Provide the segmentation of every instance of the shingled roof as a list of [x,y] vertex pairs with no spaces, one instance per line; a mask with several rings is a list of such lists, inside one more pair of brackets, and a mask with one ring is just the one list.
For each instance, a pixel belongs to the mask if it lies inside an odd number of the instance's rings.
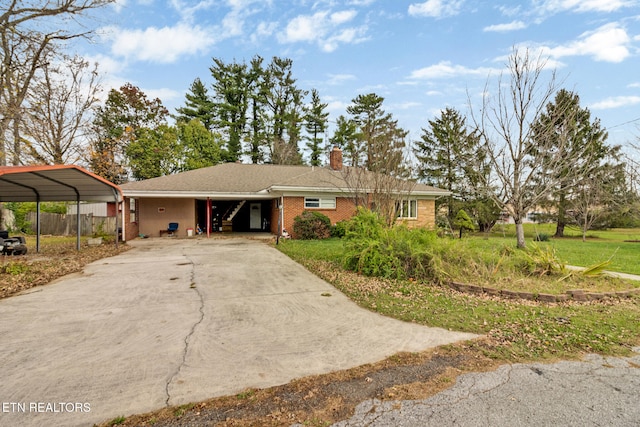
[[[126,183],[120,186],[125,196],[134,197],[233,197],[275,197],[274,191],[349,191],[342,172],[323,167],[257,164],[225,163],[218,165],[140,181]],[[448,194],[447,191],[422,184],[417,184],[411,190],[412,194],[430,196],[440,196]]]

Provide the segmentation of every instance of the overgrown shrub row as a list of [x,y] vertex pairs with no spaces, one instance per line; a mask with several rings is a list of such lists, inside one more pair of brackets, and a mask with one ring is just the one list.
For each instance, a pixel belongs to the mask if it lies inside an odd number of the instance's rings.
[[350,220],[344,224],[345,232],[344,239],[345,243],[344,268],[369,276],[375,276],[393,279],[406,279],[411,278],[439,282],[447,280],[452,276],[456,277],[485,278],[495,276],[499,273],[510,275],[564,275],[564,263],[560,261],[555,250],[551,247],[542,248],[532,243],[528,250],[518,250],[509,246],[497,247],[495,251],[481,252],[474,250],[463,240],[439,238],[436,232],[422,229],[409,229],[404,226],[388,227],[376,213],[362,209]]

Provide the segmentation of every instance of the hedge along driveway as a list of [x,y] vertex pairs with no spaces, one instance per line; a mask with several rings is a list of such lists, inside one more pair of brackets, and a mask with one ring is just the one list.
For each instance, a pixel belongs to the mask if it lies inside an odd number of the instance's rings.
[[[264,242],[242,239],[181,239],[160,238],[129,242],[135,248],[120,255],[90,264],[82,273],[68,276],[49,285],[0,301],[0,358],[3,362],[3,379],[0,383],[0,401],[26,404],[26,411],[12,410],[0,413],[0,425],[86,425],[114,418],[223,395],[234,394],[251,387],[266,387],[285,383],[294,378],[338,370],[376,361],[400,351],[419,351],[447,343],[474,338],[473,334],[459,333],[392,320],[358,307],[334,288]],[[80,406],[57,406],[58,412],[30,412],[28,405],[34,402],[57,404],[80,403]]]

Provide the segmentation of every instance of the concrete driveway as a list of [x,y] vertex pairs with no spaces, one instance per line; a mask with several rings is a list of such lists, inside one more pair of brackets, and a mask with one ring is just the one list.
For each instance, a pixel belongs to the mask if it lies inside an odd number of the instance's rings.
[[66,276],[55,283],[0,301],[0,404],[0,425],[89,425],[117,417],[239,392],[250,387],[262,388],[282,384],[298,377],[344,369],[379,360],[400,351],[419,351],[475,336],[395,321],[361,309],[335,289],[263,242],[244,239],[165,239],[134,240],[132,251],[90,264],[82,273]]

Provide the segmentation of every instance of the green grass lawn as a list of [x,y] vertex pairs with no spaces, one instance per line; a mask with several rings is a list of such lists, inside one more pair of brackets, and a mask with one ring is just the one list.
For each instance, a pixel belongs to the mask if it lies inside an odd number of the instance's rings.
[[[596,352],[606,354],[624,354],[633,346],[640,345],[640,296],[582,303],[538,303],[459,293],[432,283],[423,283],[413,280],[387,280],[367,277],[342,269],[343,243],[339,238],[321,241],[283,241],[277,248],[332,284],[361,306],[390,317],[421,324],[482,334],[487,337],[482,351],[488,356],[511,361],[575,357],[586,352]],[[613,254],[616,261],[609,269],[640,274],[640,270],[635,265],[640,244],[622,242],[640,234],[640,230],[616,230],[590,234],[589,240],[584,243],[578,238],[554,239],[544,244],[555,245],[561,257],[576,265],[587,265],[607,259]],[[501,229],[488,236],[470,236],[472,246],[483,252],[504,244],[515,246],[515,235],[509,235],[506,228],[504,236]],[[532,227],[527,226],[527,242],[532,240]]]
[[[542,246],[551,246],[556,248],[559,258],[570,265],[585,267],[608,260],[612,261],[607,270],[640,275],[640,242],[629,242],[624,240],[640,240],[640,229],[617,229],[597,231],[590,231],[587,235],[587,240],[583,242],[581,231],[577,229],[567,228],[563,238],[552,238],[547,242],[537,242]],[[515,246],[515,225],[497,225],[489,235],[483,234],[473,235],[474,243],[478,248],[487,250],[504,245]],[[555,233],[555,224],[525,224],[525,234],[527,242],[531,242],[537,233],[544,233],[550,236]]]

